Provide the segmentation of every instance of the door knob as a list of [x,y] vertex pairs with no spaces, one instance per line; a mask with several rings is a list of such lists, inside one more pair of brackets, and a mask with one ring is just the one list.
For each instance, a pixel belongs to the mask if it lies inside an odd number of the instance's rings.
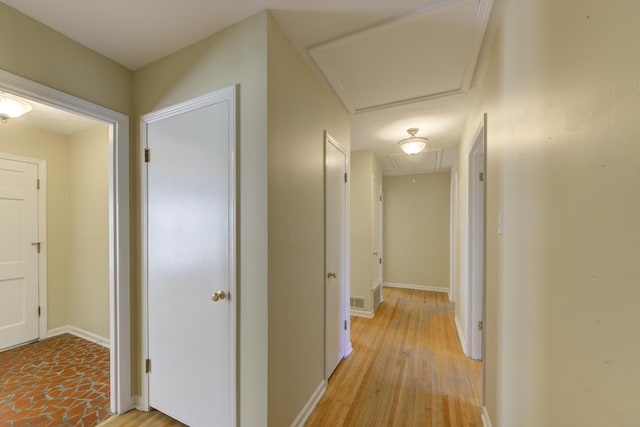
[[328,274],[328,278],[337,278],[337,274],[333,272],[329,272]]
[[212,299],[215,303],[216,302],[220,300],[224,300],[226,297],[226,293],[223,291],[217,291],[212,294]]

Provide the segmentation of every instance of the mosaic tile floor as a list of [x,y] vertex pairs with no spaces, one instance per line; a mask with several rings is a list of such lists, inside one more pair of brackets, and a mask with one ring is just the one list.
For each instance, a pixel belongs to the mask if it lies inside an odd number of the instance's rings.
[[0,353],[0,427],[92,426],[109,417],[110,382],[109,349],[69,334],[65,334]]

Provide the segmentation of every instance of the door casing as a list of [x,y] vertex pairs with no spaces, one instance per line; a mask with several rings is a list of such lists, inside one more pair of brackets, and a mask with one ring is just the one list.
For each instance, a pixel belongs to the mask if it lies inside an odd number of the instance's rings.
[[[18,96],[99,121],[109,126],[109,246],[110,342],[110,410],[115,413],[123,413],[134,407],[131,391],[130,286],[129,171],[129,120],[127,116],[85,100],[10,73],[0,70],[0,89]],[[46,319],[46,313],[42,314],[40,322]],[[46,274],[46,269],[40,270],[42,275]],[[46,252],[46,242],[41,248]],[[39,325],[46,330],[47,325]]]

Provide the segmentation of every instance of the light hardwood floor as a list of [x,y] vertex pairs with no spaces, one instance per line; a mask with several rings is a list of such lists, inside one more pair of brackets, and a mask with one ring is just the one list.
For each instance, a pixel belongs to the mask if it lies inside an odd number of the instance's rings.
[[[340,364],[330,379],[327,391],[307,422],[306,427],[373,426],[468,427],[480,427],[482,363],[465,358],[460,346],[453,317],[454,305],[449,302],[446,294],[393,288],[384,288],[384,301],[373,319],[351,317],[351,336],[354,352]],[[135,410],[107,421],[104,425],[111,427],[131,426],[178,427],[182,424],[156,411],[146,414]]]
[[306,427],[327,426],[387,426],[480,427],[482,364],[465,357],[461,349],[454,321],[454,306],[444,293],[384,288],[384,300],[373,319],[352,318],[351,335],[354,352],[341,363],[330,379],[327,391],[307,422]]

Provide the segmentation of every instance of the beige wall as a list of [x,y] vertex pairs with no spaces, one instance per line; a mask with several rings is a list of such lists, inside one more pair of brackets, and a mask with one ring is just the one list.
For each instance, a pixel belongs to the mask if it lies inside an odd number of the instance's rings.
[[270,16],[268,22],[268,128],[269,274],[269,387],[268,426],[290,426],[324,378],[324,180],[324,134],[325,129],[348,151],[350,146],[350,127],[348,115],[335,96],[315,76],[277,26]]
[[386,176],[383,181],[384,203],[383,227],[384,231],[384,282],[415,286],[434,287],[449,290],[450,203],[450,172],[441,173],[419,174],[414,176]]
[[109,311],[109,140],[109,128],[105,125],[99,125],[91,129],[69,137],[69,205],[68,210],[69,232],[69,278],[67,294],[68,304],[68,324],[107,338],[110,338]]
[[[486,405],[494,426],[538,427],[640,425],[640,414],[637,410],[640,369],[638,364],[640,313],[636,305],[640,298],[640,263],[636,262],[640,248],[640,196],[640,147],[637,140],[640,133],[640,52],[638,48],[640,3],[616,0],[605,3],[595,1],[511,0],[506,7],[502,29],[494,44],[488,69],[482,82],[465,134],[459,160],[459,208],[466,212],[468,154],[474,133],[484,111],[488,112],[487,204]],[[504,214],[504,234],[498,235],[494,228],[499,211]],[[460,227],[460,252],[465,252],[464,227]]]
[[[136,117],[134,121],[137,130],[139,116],[231,85],[238,85],[238,120],[239,126],[237,151],[238,163],[238,202],[240,207],[238,222],[238,297],[239,302],[238,327],[239,426],[263,426],[267,417],[267,297],[267,42],[266,37],[267,14],[262,13],[225,29],[201,41],[134,72],[134,85]],[[133,326],[132,336],[133,354],[133,385],[135,394],[141,394],[139,362],[141,356],[140,277],[137,273],[132,288]],[[139,140],[135,138],[132,177],[134,184],[134,235],[135,247],[132,265],[139,265],[139,228],[136,218],[140,218],[140,171]]]
[[38,159],[47,161],[47,233],[45,240],[47,251],[47,321],[49,330],[68,325],[68,307],[67,288],[69,277],[69,224],[68,217],[69,195],[69,146],[67,137],[39,130],[22,125],[19,120],[11,120],[6,124],[0,124],[0,152]]
[[108,222],[108,130],[103,124],[80,134],[69,137],[25,126],[17,118],[0,127],[0,152],[38,159],[46,160],[47,220],[47,233],[45,240],[47,251],[47,321],[49,330],[67,326],[79,328],[109,339]]
[[371,150],[352,151],[350,158],[351,162],[350,175],[350,293],[351,297],[362,297],[365,301],[364,311],[373,312],[373,296],[372,289],[374,282],[372,263],[373,233],[373,213],[374,205],[373,182],[374,176],[381,184],[383,180],[380,164]]
[[5,40],[0,45],[0,69],[37,82],[125,114],[131,113],[131,102],[132,76],[129,70],[116,63],[26,16],[0,2],[0,40]]

